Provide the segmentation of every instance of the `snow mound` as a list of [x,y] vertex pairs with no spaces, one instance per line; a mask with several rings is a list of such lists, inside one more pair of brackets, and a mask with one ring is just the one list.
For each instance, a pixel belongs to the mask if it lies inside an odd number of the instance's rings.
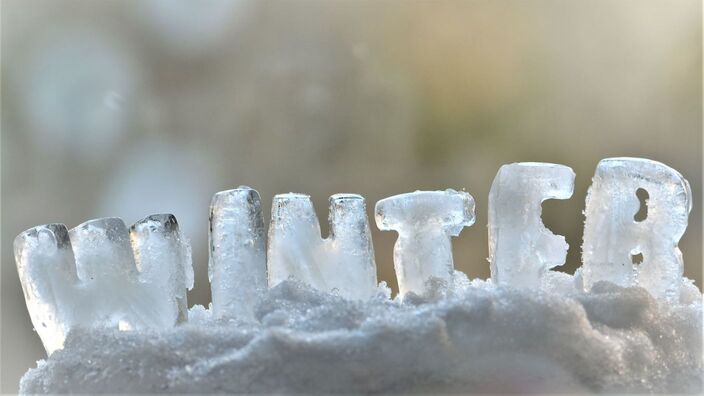
[[702,389],[702,293],[689,281],[684,282],[679,303],[659,304],[646,290],[636,287],[625,288],[599,281],[588,294],[579,290],[579,277],[552,272],[541,292],[499,287],[482,280],[467,281],[462,273],[456,273],[453,287],[431,282],[425,295],[408,294],[403,301],[390,299],[382,284],[377,296],[367,301],[352,301],[288,280],[267,291],[256,307],[254,321],[220,321],[201,305],[191,308],[188,321],[169,330],[121,331],[111,329],[71,330],[64,347],[26,373],[20,384],[21,393],[317,393],[476,392],[480,393],[575,392],[701,393]]

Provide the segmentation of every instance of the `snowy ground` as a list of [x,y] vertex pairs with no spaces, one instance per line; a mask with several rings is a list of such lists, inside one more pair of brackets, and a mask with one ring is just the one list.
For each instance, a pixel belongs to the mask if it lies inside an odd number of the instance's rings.
[[499,288],[483,280],[468,282],[462,273],[456,273],[455,285],[449,290],[435,284],[425,296],[407,295],[403,302],[388,299],[388,290],[381,286],[377,297],[365,302],[352,302],[287,280],[268,291],[256,308],[254,321],[217,322],[204,307],[196,306],[189,311],[189,321],[170,330],[147,332],[122,332],[114,330],[72,330],[64,348],[26,373],[20,385],[22,393],[168,393],[257,392],[261,393],[400,392],[570,392],[698,393],[702,391],[702,293],[688,281],[684,283],[679,304],[660,304],[642,288],[623,288],[607,283],[598,283],[589,294],[577,290],[578,277],[552,272],[540,292]]

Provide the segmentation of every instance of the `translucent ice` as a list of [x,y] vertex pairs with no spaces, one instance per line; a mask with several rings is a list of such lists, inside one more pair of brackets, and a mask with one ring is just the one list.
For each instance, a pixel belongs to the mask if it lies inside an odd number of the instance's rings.
[[492,184],[489,196],[488,228],[489,232],[489,250],[492,282],[518,287],[537,288],[549,269],[564,264],[568,247],[564,237],[552,234],[543,224],[541,218],[541,203],[547,199],[569,199],[573,192],[575,175],[570,167],[555,164],[526,162],[505,165],[501,167]]
[[[178,321],[183,322],[187,320],[187,289],[192,289],[194,282],[193,268],[191,262],[191,253],[189,244],[184,243],[175,217],[169,213],[148,216],[131,226],[130,235],[140,280],[142,282],[150,284],[162,294],[158,300],[175,302]],[[168,309],[173,309],[174,305],[169,304]]]
[[31,320],[48,353],[62,347],[65,338],[70,328],[70,323],[65,320],[75,308],[71,303],[74,298],[72,287],[77,283],[77,279],[74,256],[66,227],[62,224],[48,224],[35,227],[24,232],[15,239],[14,249],[17,267]]
[[268,255],[268,266],[269,286],[272,287],[289,278],[293,278],[308,284],[320,290],[337,293],[341,296],[352,299],[365,299],[375,294],[377,285],[373,246],[363,197],[355,194],[337,194],[330,197],[329,219],[330,225],[330,236],[325,239],[321,238],[320,226],[309,195],[289,193],[277,195],[273,198],[271,223],[269,228]]
[[[582,272],[585,287],[589,289],[599,280],[607,280],[622,286],[640,285],[656,297],[671,300],[678,298],[683,271],[682,255],[677,245],[687,226],[689,213],[692,206],[690,185],[679,172],[661,163],[647,159],[631,158],[609,158],[599,162],[586,201]],[[640,210],[640,203],[636,194],[639,189],[645,190],[648,195],[646,216],[644,220],[636,220],[635,216]]]
[[175,219],[170,215],[154,215],[146,218],[133,226],[131,236],[122,220],[115,218],[95,219],[82,224],[69,231],[61,223],[35,227],[20,234],[15,240],[15,256],[29,312],[33,323],[48,353],[62,347],[67,331],[76,327],[113,327],[122,329],[167,328],[186,318],[186,288],[192,286],[192,271],[189,247],[179,232]]
[[244,186],[235,189],[214,194],[210,208],[210,226],[209,239],[210,245],[209,278],[211,286],[213,309],[215,315],[219,317],[230,317],[246,315],[251,316],[253,306],[267,286],[266,263],[266,237],[262,214],[260,197],[257,191]]
[[375,210],[377,227],[382,230],[396,230],[399,235],[394,248],[394,265],[401,295],[411,292],[420,293],[424,292],[428,280],[435,278],[447,283],[451,282],[454,271],[451,240],[451,236],[457,236],[465,226],[471,226],[475,221],[473,197],[466,192],[448,190],[444,191],[419,191],[393,196],[377,202]]

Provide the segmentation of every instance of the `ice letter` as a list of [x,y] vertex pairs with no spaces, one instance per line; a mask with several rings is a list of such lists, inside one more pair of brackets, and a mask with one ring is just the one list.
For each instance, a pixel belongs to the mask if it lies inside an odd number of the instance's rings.
[[568,247],[564,237],[551,233],[543,224],[541,218],[541,203],[547,199],[569,199],[573,193],[575,174],[570,167],[555,164],[526,162],[502,165],[492,184],[489,196],[489,251],[491,266],[491,278],[494,283],[508,285],[515,287],[536,288],[540,286],[541,280],[549,269],[564,264]]
[[431,278],[437,278],[450,283],[454,269],[452,255],[451,236],[457,236],[464,227],[472,225],[475,221],[473,197],[469,193],[450,190],[444,191],[419,191],[398,195],[383,199],[376,204],[376,223],[380,230],[396,230],[399,235],[394,248],[394,265],[401,295],[411,292],[420,293],[424,292],[426,282]]
[[90,327],[105,326],[123,329],[156,328],[171,327],[180,320],[185,320],[185,289],[192,284],[190,249],[178,230],[175,219],[170,215],[153,215],[135,224],[130,235],[124,223],[119,218],[105,218],[88,221],[69,231],[62,224],[51,224],[33,228],[22,233],[15,239],[15,256],[30,316],[49,354],[62,347],[67,332],[75,326]]
[[374,294],[377,286],[373,247],[363,197],[355,194],[337,194],[330,197],[330,236],[326,239],[321,239],[320,226],[309,195],[289,193],[275,196],[272,205],[272,216],[269,231],[268,259],[269,285],[273,286],[291,277],[324,291],[335,291],[345,298],[360,299],[368,298]]
[[79,279],[85,281],[98,282],[109,281],[113,278],[119,278],[125,280],[131,280],[136,279],[137,270],[130,241],[129,233],[123,221],[118,218],[102,218],[88,221],[70,230],[69,234],[74,251]]
[[210,226],[209,237],[210,249],[209,270],[214,314],[219,317],[251,316],[253,307],[261,292],[265,291],[267,286],[266,263],[266,237],[263,220],[259,192],[244,185],[236,189],[220,192],[214,195],[210,207]]
[[[677,245],[687,226],[689,213],[691,209],[691,192],[689,184],[680,173],[661,163],[647,159],[631,158],[611,158],[600,161],[586,199],[585,224],[583,247],[583,277],[585,288],[590,289],[595,282],[605,280],[624,286],[640,285],[657,297],[673,300],[678,299],[683,269],[682,255]],[[636,193],[640,189],[645,190],[649,198],[646,202],[647,214],[644,220],[638,222],[634,216],[639,212],[640,203]],[[641,257],[640,264],[634,265],[636,257]]]
[[70,328],[70,323],[67,317],[74,307],[70,305],[72,289],[77,282],[77,278],[74,257],[66,226],[62,224],[47,224],[30,229],[18,235],[14,242],[14,250],[17,267],[31,320],[46,349],[48,354],[63,347],[63,342]]
[[152,285],[155,291],[161,293],[158,300],[171,302],[165,306],[165,310],[172,310],[170,315],[179,322],[187,322],[187,290],[193,287],[194,277],[192,268],[190,247],[181,234],[175,217],[170,214],[157,214],[148,216],[130,227],[130,236],[141,281]]
[[353,299],[365,299],[375,294],[377,290],[377,277],[373,246],[364,197],[356,194],[335,194],[329,198],[329,222],[330,234],[325,247],[335,268],[331,268],[332,273],[328,276],[332,281],[332,286],[338,290],[341,295]]
[[[88,221],[72,229],[69,233],[75,256],[78,276],[83,286],[77,291],[84,294],[81,309],[75,311],[74,323],[86,326],[116,326],[122,329],[165,328],[172,326],[183,316],[178,305],[185,303],[178,300],[185,297],[185,279],[186,273],[184,267],[191,266],[190,248],[179,245],[187,243],[180,235],[172,215],[156,215],[148,217],[134,225],[132,238],[121,218],[105,218]],[[165,252],[160,249],[175,249],[175,252]],[[140,267],[138,271],[135,257],[139,258]],[[163,219],[170,219],[171,224],[164,223]],[[174,261],[163,262],[161,258]],[[172,290],[167,290],[170,283]],[[179,278],[184,281],[175,282]]]

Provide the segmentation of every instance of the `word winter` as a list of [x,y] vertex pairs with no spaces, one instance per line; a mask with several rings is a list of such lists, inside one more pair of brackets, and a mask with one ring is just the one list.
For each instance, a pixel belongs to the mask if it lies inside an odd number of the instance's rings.
[[[122,329],[165,328],[187,320],[186,291],[194,286],[190,249],[173,215],[152,215],[127,228],[120,218],[94,219],[69,230],[62,224],[48,224],[32,228],[17,236],[14,246],[17,265],[30,315],[48,353],[62,347],[68,330],[77,326],[114,326]],[[354,194],[336,194],[329,198],[330,235],[324,239],[309,195],[289,193],[273,197],[270,225],[266,234],[259,193],[248,187],[215,193],[210,207],[209,272],[212,294],[212,314],[220,318],[249,317],[264,290],[290,278],[349,299],[367,299],[378,294],[374,251],[364,198]],[[599,163],[586,199],[582,268],[577,271],[586,292],[599,281],[609,281],[621,286],[642,286],[660,301],[677,300],[683,273],[683,260],[677,245],[686,228],[691,205],[690,184],[675,170],[659,162],[634,158],[609,158]],[[492,284],[523,289],[539,289],[550,269],[564,264],[568,246],[563,237],[550,232],[541,221],[541,203],[548,199],[569,199],[573,193],[575,174],[568,166],[545,163],[517,163],[501,166],[491,186],[488,208],[489,252]],[[394,230],[399,234],[394,249],[394,263],[401,295],[422,293],[433,278],[451,286],[454,274],[451,239],[476,220],[474,199],[468,192],[448,191],[418,191],[386,198],[375,204],[375,221],[380,230]],[[648,193],[647,218],[637,221],[634,217],[641,207],[636,193],[640,188]],[[635,266],[633,256],[642,256],[642,262]]]

